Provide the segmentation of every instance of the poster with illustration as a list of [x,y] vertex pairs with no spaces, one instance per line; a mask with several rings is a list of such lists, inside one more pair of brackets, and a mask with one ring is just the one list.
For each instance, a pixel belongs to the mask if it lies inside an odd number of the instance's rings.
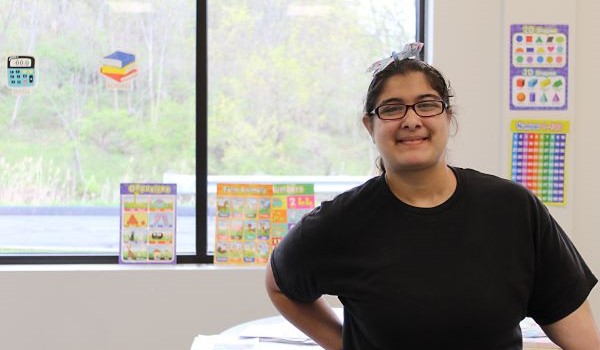
[[119,263],[155,263],[159,264],[176,263],[175,239],[176,235],[176,213],[177,189],[176,184],[136,183],[123,183],[120,187],[120,242]]
[[511,26],[510,65],[510,110],[567,110],[568,103],[568,25],[541,25],[520,24]]
[[303,215],[314,208],[314,184],[217,184],[216,233],[214,263],[224,265],[241,265],[250,266],[266,264],[273,248]]
[[258,184],[217,184],[216,230],[214,264],[243,265],[256,265],[265,264],[266,260],[261,259],[262,255],[259,252],[259,243],[266,241],[269,235],[268,228],[271,223],[265,223],[265,219],[269,220],[270,206],[270,199],[273,192],[272,185]]
[[565,187],[566,171],[565,163],[566,159],[566,144],[569,127],[569,121],[541,120],[513,120],[511,124],[512,138],[511,167],[511,177],[513,181],[520,183],[526,187],[545,203],[551,205],[566,205]]
[[315,207],[314,184],[274,184],[274,193],[272,201],[272,220],[271,250],[280,242],[283,237],[292,227],[296,223],[307,213],[311,211]]

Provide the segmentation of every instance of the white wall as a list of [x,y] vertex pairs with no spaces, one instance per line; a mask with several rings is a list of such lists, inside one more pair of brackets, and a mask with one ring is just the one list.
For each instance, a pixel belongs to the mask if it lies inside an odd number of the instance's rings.
[[[573,240],[586,261],[596,275],[600,277],[600,238],[599,234],[600,220],[598,201],[600,194],[599,172],[600,168],[600,139],[597,135],[600,130],[600,107],[598,95],[600,76],[600,48],[597,43],[600,32],[600,3],[596,0],[435,0],[430,3],[435,15],[430,27],[434,30],[428,45],[432,46],[433,63],[443,71],[451,82],[457,96],[459,130],[451,145],[450,160],[452,164],[483,170],[505,177],[509,176],[509,119],[533,115],[544,119],[565,119],[571,121],[571,130],[568,135],[567,153],[568,187],[566,207],[549,207],[552,213]],[[567,111],[518,113],[509,111],[508,100],[509,24],[569,24],[569,107]],[[590,298],[596,319],[600,325],[600,287],[595,287]]]
[[[199,334],[216,334],[239,323],[278,314],[270,303],[263,288],[264,268],[219,267],[195,265],[163,266],[99,265],[0,266],[0,349],[89,350],[118,350],[122,349],[165,350],[189,349],[195,336]],[[340,306],[337,300],[328,298],[332,306]]]
[[275,310],[268,301],[262,284],[264,268],[216,268],[209,266],[145,267],[113,266],[87,266],[2,267],[0,271],[0,349],[52,349],[63,350],[102,349],[107,350],[130,349],[158,350],[189,349],[196,334],[215,334],[237,323],[276,314]]
[[[0,270],[0,349],[157,349],[188,349],[196,333],[213,334],[239,322],[275,314],[263,291],[263,269],[243,269],[193,266],[139,268],[118,266],[2,266]],[[575,95],[570,101],[573,125],[570,135],[571,191],[566,208],[551,208],[559,221],[568,231],[592,269],[600,276],[600,238],[597,233],[600,226],[597,201],[600,197],[600,187],[598,183],[600,139],[596,134],[600,131],[600,100],[597,96],[600,76],[600,48],[596,43],[600,35],[600,3],[596,0],[486,0],[437,0],[431,4],[435,12],[429,46],[432,50],[433,61],[449,78],[457,96],[459,130],[451,145],[451,162],[456,165],[470,167],[503,176],[507,176],[506,145],[507,100],[504,93],[508,77],[506,69],[507,22],[514,18],[529,19],[542,23],[558,20],[570,25],[571,40],[570,83]],[[596,287],[591,298],[596,316],[600,320],[600,295]]]
[[[574,184],[574,206],[573,213],[574,229],[573,236],[576,244],[596,275],[600,277],[600,217],[599,213],[600,185],[600,138],[597,134],[600,130],[600,100],[598,96],[600,73],[600,48],[597,44],[600,33],[600,26],[598,20],[600,16],[600,2],[595,0],[578,0],[576,10],[577,45],[576,54],[575,85],[577,93],[576,100],[576,127],[574,131],[576,135],[575,144],[576,152],[574,156],[575,169]],[[591,297],[592,305],[597,323],[600,324],[600,287],[596,287],[592,292]]]

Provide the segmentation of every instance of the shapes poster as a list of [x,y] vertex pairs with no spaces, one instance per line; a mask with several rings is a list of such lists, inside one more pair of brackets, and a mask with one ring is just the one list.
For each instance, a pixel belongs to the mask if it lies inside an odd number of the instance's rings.
[[511,177],[513,181],[520,183],[526,187],[545,203],[552,205],[566,205],[565,182],[566,175],[565,168],[566,141],[569,128],[569,121],[531,120],[513,120],[511,124],[512,138]]
[[305,214],[314,208],[314,184],[217,184],[217,198],[216,233],[214,263],[224,265],[242,265],[249,266],[266,264],[272,250],[296,222]]
[[568,25],[511,25],[510,78],[510,110],[566,110],[568,106],[568,90],[567,86],[568,78]]
[[176,213],[177,189],[176,184],[136,183],[125,183],[120,185],[120,218],[120,244],[119,263],[176,263],[175,243],[176,231]]

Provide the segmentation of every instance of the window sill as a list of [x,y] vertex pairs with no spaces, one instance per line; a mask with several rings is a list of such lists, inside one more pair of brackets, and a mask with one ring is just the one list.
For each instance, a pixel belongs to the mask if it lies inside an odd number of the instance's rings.
[[32,264],[14,265],[0,265],[0,272],[65,272],[74,271],[72,272],[101,271],[105,272],[108,271],[211,271],[252,270],[263,270],[265,266],[216,266],[212,264],[166,264],[162,265],[156,264],[69,264],[42,264],[38,265]]

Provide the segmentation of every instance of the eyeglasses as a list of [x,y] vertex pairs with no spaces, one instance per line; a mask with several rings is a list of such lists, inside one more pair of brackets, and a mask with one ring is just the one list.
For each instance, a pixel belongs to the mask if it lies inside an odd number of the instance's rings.
[[371,111],[370,115],[374,115],[383,120],[395,120],[404,118],[411,107],[415,113],[420,117],[433,117],[442,114],[447,107],[447,103],[443,101],[432,100],[430,101],[422,101],[411,105],[403,104],[384,104],[377,107]]

